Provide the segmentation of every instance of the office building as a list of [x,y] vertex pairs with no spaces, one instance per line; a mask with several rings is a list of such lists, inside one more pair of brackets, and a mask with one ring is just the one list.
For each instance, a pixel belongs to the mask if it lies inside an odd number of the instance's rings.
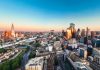
[[100,65],[100,56],[96,55],[95,54],[94,58],[93,62],[94,61],[98,64]]
[[91,31],[91,38],[94,38],[96,34],[94,31]]
[[87,26],[86,31],[86,36],[91,36],[91,32],[89,28]]
[[85,37],[86,35],[85,29],[82,29],[81,34],[82,37]]
[[69,29],[71,30],[72,38],[76,38],[75,37],[76,32],[75,25],[74,23],[70,23],[70,25]]
[[29,61],[25,66],[25,70],[43,70],[43,61],[44,61],[43,57],[38,57],[34,58],[30,60]]
[[81,34],[81,32],[79,28],[76,33],[76,39],[79,40],[80,40]]
[[87,57],[87,50],[84,48],[79,48],[79,52],[78,50],[80,57],[83,57],[85,60]]
[[78,70],[89,70],[81,63],[83,62],[74,62],[74,64],[77,69]]
[[55,41],[54,44],[54,48],[57,50],[61,50],[61,42],[59,41]]
[[97,55],[100,56],[100,49],[98,48],[93,48],[93,56]]
[[71,30],[68,28],[67,27],[66,34],[66,39],[71,39],[72,35]]

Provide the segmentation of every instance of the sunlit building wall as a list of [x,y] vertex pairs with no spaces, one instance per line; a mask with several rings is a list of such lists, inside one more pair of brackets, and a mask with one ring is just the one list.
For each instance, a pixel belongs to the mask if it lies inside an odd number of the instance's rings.
[[67,29],[66,32],[66,38],[69,39],[72,37],[72,34],[70,29]]

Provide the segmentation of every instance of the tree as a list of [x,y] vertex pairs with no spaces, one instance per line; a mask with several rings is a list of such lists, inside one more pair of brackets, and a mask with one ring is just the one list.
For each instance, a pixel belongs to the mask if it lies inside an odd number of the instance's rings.
[[57,41],[61,40],[57,37],[56,36],[56,41]]
[[[0,64],[0,70],[15,70],[21,66],[21,61],[23,57],[23,55],[25,52],[25,50],[22,51],[24,52],[22,52],[14,59],[5,61],[4,63]],[[2,50],[4,50],[3,47]]]
[[3,48],[0,48],[0,53],[5,53],[7,50]]
[[24,51],[27,52],[28,52],[30,48],[30,46],[27,46],[26,50]]
[[38,42],[37,42],[33,45],[36,47],[40,47],[42,45]]
[[2,40],[0,40],[0,44],[2,47],[3,43]]
[[31,51],[30,55],[29,56],[30,59],[35,57],[36,55],[36,51]]
[[10,68],[9,61],[5,61],[7,62],[3,63],[2,68],[2,70],[10,70]]

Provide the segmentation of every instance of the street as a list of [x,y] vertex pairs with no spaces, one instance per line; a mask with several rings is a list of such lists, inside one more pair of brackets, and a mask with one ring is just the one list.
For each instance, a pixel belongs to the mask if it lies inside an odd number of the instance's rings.
[[21,70],[25,70],[25,66],[29,59],[29,55],[31,51],[31,49],[30,47],[29,51],[24,54],[23,57],[22,63]]

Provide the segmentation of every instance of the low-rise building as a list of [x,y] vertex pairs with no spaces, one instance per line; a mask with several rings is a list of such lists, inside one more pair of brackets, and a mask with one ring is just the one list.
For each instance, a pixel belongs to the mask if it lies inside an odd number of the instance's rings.
[[54,44],[54,48],[57,50],[61,50],[62,49],[61,46],[61,42],[59,41],[55,41]]
[[93,52],[94,60],[92,61],[94,61],[98,64],[100,64],[100,49],[96,48],[93,48]]
[[77,69],[78,70],[89,70],[80,62],[74,62],[74,64]]
[[38,57],[34,58],[30,60],[29,61],[25,66],[25,70],[42,70],[43,68],[44,58],[42,57]]
[[100,49],[98,48],[93,48],[93,56],[97,55],[100,56]]
[[100,65],[100,56],[96,55],[95,54],[94,60],[96,63]]

